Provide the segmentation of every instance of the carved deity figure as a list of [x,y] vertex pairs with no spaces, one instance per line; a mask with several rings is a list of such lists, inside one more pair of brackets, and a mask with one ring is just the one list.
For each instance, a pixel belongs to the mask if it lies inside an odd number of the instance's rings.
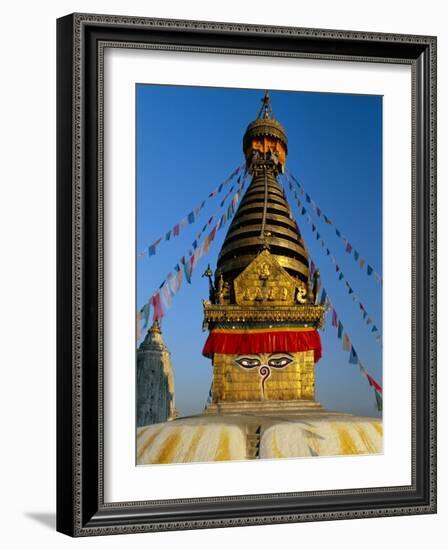
[[221,274],[218,281],[218,288],[217,292],[218,304],[221,305],[227,303],[230,297],[230,284],[223,279],[223,275]]

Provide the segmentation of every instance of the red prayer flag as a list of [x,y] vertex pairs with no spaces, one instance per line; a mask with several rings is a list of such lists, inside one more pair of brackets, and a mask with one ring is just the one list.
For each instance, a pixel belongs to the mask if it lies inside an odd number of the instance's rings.
[[370,385],[377,391],[381,394],[382,394],[382,387],[367,373],[366,372],[366,376]]
[[154,312],[153,321],[156,321],[161,319],[164,315],[164,311],[161,302],[160,298],[160,294],[161,293],[157,292],[151,298],[149,302],[153,307],[154,308]]

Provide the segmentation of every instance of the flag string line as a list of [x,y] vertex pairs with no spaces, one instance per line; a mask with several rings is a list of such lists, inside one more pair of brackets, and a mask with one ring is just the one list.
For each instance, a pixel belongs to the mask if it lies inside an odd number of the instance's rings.
[[[150,297],[137,313],[137,339],[140,339],[140,325],[143,324],[143,329],[148,326],[151,305],[153,308],[153,321],[159,320],[164,316],[166,311],[171,305],[171,300],[181,287],[183,277],[185,277],[187,283],[191,284],[191,277],[194,270],[199,259],[208,252],[218,230],[225,226],[231,219],[234,213],[247,177],[247,172],[245,172],[241,182],[240,186],[235,193],[230,204],[221,216],[207,237],[202,241],[201,245],[194,247],[194,251],[190,250],[190,257],[187,259],[185,254],[174,267],[175,274],[170,272],[155,292]],[[211,225],[213,216],[202,229],[201,234]]]
[[316,234],[316,239],[320,244],[322,249],[325,249],[326,254],[324,254],[331,262],[335,268],[336,273],[339,273],[338,279],[341,283],[343,280],[348,292],[348,294],[352,296],[352,301],[358,303],[360,312],[367,327],[371,325],[370,334],[378,333],[375,336],[375,341],[381,346],[381,335],[379,332],[378,325],[370,315],[361,301],[357,293],[355,293],[351,284],[347,279],[335,257],[331,252],[326,243],[323,239],[317,227],[309,213],[303,205],[299,197],[296,197],[297,203],[291,202],[299,208],[299,213],[304,217],[311,228],[312,232]]
[[[150,257],[155,255],[158,247],[164,242],[168,241],[172,238],[179,236],[182,231],[186,226],[194,223],[197,219],[200,213],[209,199],[213,198],[217,195],[221,193],[222,189],[236,176],[237,176],[245,164],[242,164],[235,169],[224,181],[211,192],[207,196],[199,205],[192,209],[189,214],[184,217],[170,229],[157,239],[150,245],[146,247],[137,254],[137,258],[140,259],[146,256]],[[223,201],[225,200],[231,191],[229,191]]]
[[351,339],[344,327],[340,318],[337,313],[335,308],[324,286],[322,288],[320,301],[325,307],[325,313],[331,310],[331,324],[337,331],[337,338],[342,340],[342,349],[350,354],[349,357],[349,363],[358,366],[360,372],[367,381],[369,385],[373,390],[377,408],[380,413],[382,410],[382,387],[372,376],[363,365],[354,347]]
[[294,192],[296,199],[299,200],[297,193],[293,188],[289,176],[294,181],[301,195],[316,213],[319,218],[322,217],[327,225],[331,225],[335,230],[336,235],[344,244],[346,254],[352,255],[355,262],[362,271],[365,265],[367,277],[373,275],[375,282],[380,286],[382,286],[382,278],[376,270],[362,257],[357,249],[353,247],[353,246],[346,236],[341,232],[331,219],[327,216],[306,191],[303,186],[293,174],[286,168],[285,174],[290,190]]

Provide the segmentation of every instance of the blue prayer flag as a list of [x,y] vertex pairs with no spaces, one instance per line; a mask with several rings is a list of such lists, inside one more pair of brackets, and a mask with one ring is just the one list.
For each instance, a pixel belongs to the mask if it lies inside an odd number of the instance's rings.
[[325,288],[323,288],[321,293],[321,297],[320,302],[321,304],[325,304],[326,299],[327,295]]
[[352,345],[350,353],[349,363],[353,364],[357,364],[358,362],[358,357],[353,345]]

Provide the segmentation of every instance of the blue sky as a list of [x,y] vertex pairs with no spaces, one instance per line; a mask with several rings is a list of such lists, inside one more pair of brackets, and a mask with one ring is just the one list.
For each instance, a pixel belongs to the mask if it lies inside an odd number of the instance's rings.
[[[137,252],[143,250],[182,219],[243,162],[242,139],[246,127],[257,115],[264,91],[232,89],[165,86],[139,84],[136,89],[137,145]],[[270,91],[274,116],[285,126],[288,138],[287,168],[301,183],[310,196],[378,273],[382,274],[382,98],[378,96]],[[202,300],[208,297],[207,280],[201,277],[208,263],[215,269],[217,257],[227,230],[228,225],[217,234],[208,254],[201,259],[193,275],[191,286],[184,280],[162,322],[163,336],[172,356],[175,380],[177,409],[182,416],[201,412],[207,399],[212,377],[211,362],[200,354],[208,333],[202,332]],[[358,304],[352,301],[345,284],[347,279],[380,330],[382,326],[381,288],[354,261],[353,256],[346,253],[332,226],[326,225],[308,208],[324,240],[341,267],[345,280],[339,281],[333,265],[322,248],[287,188],[287,196],[311,256],[320,269],[322,281],[364,366],[380,384],[382,380],[381,349],[362,317]],[[328,315],[326,325],[321,332],[324,355],[316,367],[316,398],[328,409],[366,415],[377,416],[373,392],[355,365],[350,363]],[[208,201],[196,223],[185,228],[179,236],[161,244],[155,256],[137,259],[137,308],[144,304],[190,247],[197,234],[211,215],[220,210],[219,205],[225,194],[225,190],[217,197]]]

